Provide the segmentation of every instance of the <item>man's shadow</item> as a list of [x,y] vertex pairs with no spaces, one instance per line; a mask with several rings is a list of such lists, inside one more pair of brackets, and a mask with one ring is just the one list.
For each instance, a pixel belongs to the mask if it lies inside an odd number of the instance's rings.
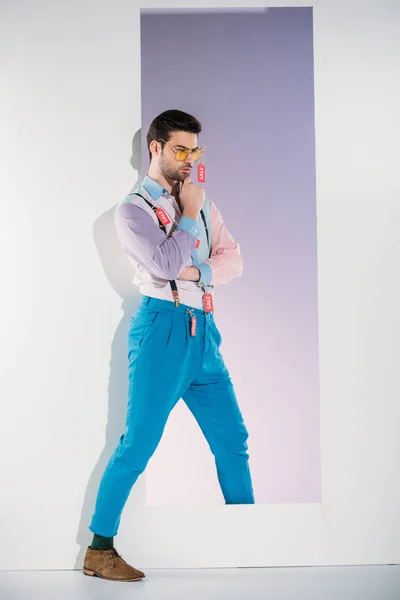
[[[74,569],[81,569],[87,546],[91,543],[92,536],[89,527],[94,508],[100,481],[106,466],[111,455],[117,445],[125,427],[128,387],[127,333],[130,319],[140,304],[140,294],[137,288],[133,286],[134,268],[121,246],[114,223],[115,205],[96,220],[93,229],[94,240],[106,277],[113,288],[122,299],[122,306],[123,316],[114,334],[111,346],[110,368],[108,390],[108,413],[104,448],[90,476],[85,494],[76,541],[81,546],[75,561]],[[140,184],[141,160],[141,128],[134,135],[132,143],[132,155],[130,161],[131,166],[137,173],[137,180],[132,191],[136,191]],[[145,504],[145,480],[141,476],[133,489],[130,498],[130,503],[141,506]]]

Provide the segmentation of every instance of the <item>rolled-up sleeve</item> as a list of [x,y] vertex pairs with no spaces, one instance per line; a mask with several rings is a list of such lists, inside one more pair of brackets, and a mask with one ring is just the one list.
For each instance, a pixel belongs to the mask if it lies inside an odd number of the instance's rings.
[[155,276],[167,280],[177,279],[190,258],[192,253],[196,246],[196,238],[198,234],[198,225],[196,221],[184,216],[185,221],[169,236],[164,233],[148,212],[139,206],[129,203],[122,203],[117,206],[115,212],[115,224],[120,241],[124,250],[129,256],[142,265]]
[[210,201],[211,233],[211,254],[210,258],[195,266],[199,269],[201,276],[198,285],[204,283],[207,285],[216,285],[229,283],[233,279],[240,276],[243,270],[243,261],[241,256],[239,244],[234,239],[227,229],[220,212],[214,203]]

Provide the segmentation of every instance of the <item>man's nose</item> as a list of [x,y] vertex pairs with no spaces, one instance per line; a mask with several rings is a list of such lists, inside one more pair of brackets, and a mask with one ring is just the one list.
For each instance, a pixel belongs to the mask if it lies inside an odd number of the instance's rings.
[[193,166],[194,162],[193,154],[189,154],[189,155],[186,160],[186,164],[190,164],[190,166]]

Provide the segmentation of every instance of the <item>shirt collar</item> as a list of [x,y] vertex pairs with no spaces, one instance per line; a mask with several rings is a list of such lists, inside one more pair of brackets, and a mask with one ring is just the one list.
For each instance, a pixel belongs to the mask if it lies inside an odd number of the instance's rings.
[[162,196],[167,197],[171,196],[170,195],[167,190],[154,180],[147,175],[146,175],[142,181],[142,185],[151,196],[154,200],[158,200]]

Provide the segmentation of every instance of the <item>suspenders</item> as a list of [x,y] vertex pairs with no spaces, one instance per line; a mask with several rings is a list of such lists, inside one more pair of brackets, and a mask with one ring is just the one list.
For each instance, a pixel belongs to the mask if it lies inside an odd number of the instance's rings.
[[[136,192],[135,195],[140,196],[148,205],[153,211],[156,215],[159,222],[159,226],[162,231],[166,234],[166,227],[162,222],[157,212],[157,207],[153,205],[153,204],[140,194]],[[175,305],[175,307],[178,307],[180,302],[178,289],[175,280],[171,280],[169,281]],[[201,215],[205,228],[207,238],[207,242],[210,249],[209,255],[211,256],[211,250],[210,246],[209,233],[207,225],[205,216],[203,210],[201,210]]]

